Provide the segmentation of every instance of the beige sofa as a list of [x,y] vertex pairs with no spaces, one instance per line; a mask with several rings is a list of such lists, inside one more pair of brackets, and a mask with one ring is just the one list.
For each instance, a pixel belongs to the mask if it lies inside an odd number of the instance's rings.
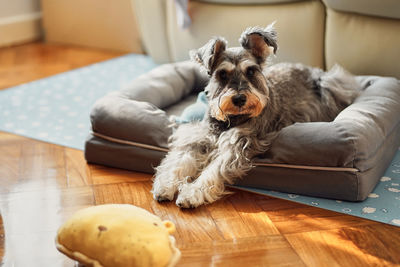
[[175,2],[171,0],[134,0],[135,8],[144,47],[148,54],[152,56],[156,62],[161,63],[181,61],[188,59],[188,50],[199,47],[213,36],[218,35],[224,36],[232,47],[238,45],[238,38],[240,34],[246,27],[254,25],[265,25],[277,20],[276,26],[278,33],[279,49],[274,62],[300,62],[310,65],[329,69],[334,63],[339,63],[354,74],[363,75],[375,75],[400,77],[400,0],[306,0],[302,1],[294,0],[252,0],[248,1],[232,0],[214,0],[190,1],[188,9],[192,22],[188,28],[183,29],[178,26],[176,20],[177,13]]

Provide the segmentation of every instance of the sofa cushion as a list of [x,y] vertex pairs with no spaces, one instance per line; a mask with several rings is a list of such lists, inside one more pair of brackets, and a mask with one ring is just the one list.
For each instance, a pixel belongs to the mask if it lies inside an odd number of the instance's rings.
[[363,75],[373,75],[392,76],[400,78],[400,66],[399,68],[400,56],[399,50],[400,44],[400,20],[366,16],[340,12],[328,8],[327,13],[325,47],[326,66],[329,68],[338,63],[354,74]]
[[[367,76],[358,78],[365,89],[355,102],[340,113],[333,122],[296,123],[283,129],[269,151],[255,159],[255,168],[243,179],[238,181],[238,185],[257,187],[294,193],[356,201],[365,199],[372,190],[387,167],[400,143],[400,82],[393,78]],[[168,126],[168,117],[163,108],[171,108],[172,102],[181,103],[183,97],[204,88],[207,78],[189,61],[161,66],[135,80],[129,88],[107,95],[96,103],[91,114],[93,133],[86,142],[85,153],[87,161],[100,164],[139,171],[151,172],[168,150],[167,140],[172,131]],[[147,93],[157,91],[157,99],[147,99]]]
[[391,18],[400,19],[400,1],[396,0],[368,0],[367,2],[364,0],[322,0],[326,6],[337,11],[350,12],[366,15],[378,16],[387,18]]
[[275,62],[299,62],[318,67],[323,67],[324,26],[325,18],[325,13],[323,4],[319,1],[299,1],[288,3],[257,5],[236,5],[216,4],[194,1],[190,2],[189,8],[189,12],[193,21],[188,29],[183,30],[176,24],[176,9],[173,1],[166,1],[167,9],[167,20],[168,42],[173,61],[180,61],[189,59],[189,50],[203,46],[213,36],[221,36],[225,37],[231,47],[239,46],[238,40],[242,32],[248,27],[254,25],[266,26],[276,20],[275,26],[278,32],[279,47]]

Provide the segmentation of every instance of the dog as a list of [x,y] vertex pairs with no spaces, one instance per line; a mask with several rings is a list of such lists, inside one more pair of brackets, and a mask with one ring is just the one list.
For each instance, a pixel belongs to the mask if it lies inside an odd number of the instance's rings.
[[191,59],[200,64],[201,68],[208,73],[210,80],[204,90],[207,96],[209,107],[205,117],[202,121],[179,125],[169,140],[169,152],[156,169],[152,190],[153,198],[158,201],[172,201],[177,193],[176,205],[182,208],[193,208],[216,201],[229,192],[225,191],[225,184],[233,184],[236,179],[242,177],[253,167],[252,162],[253,158],[263,154],[268,150],[281,129],[297,122],[331,121],[345,108],[352,103],[359,93],[359,86],[354,77],[339,66],[335,66],[328,72],[301,64],[281,63],[270,65],[268,60],[278,49],[276,32],[273,23],[265,28],[253,27],[246,29],[239,38],[240,47],[227,48],[227,41],[221,37],[214,37],[201,48],[190,52]]

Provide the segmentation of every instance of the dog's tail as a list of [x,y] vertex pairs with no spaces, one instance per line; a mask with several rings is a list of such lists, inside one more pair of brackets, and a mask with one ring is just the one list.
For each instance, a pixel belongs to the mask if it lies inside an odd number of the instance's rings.
[[331,93],[336,102],[342,104],[343,108],[351,104],[360,93],[362,88],[360,83],[357,81],[353,75],[337,64],[335,64],[330,70],[320,77],[320,86]]

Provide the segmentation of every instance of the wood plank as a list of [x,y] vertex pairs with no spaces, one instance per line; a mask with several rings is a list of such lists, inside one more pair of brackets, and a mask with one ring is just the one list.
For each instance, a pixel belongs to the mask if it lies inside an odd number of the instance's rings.
[[345,227],[355,226],[374,225],[379,223],[373,221],[328,210],[310,206],[285,200],[275,199],[258,199],[256,202],[266,213],[280,233],[284,234],[322,230],[335,229]]
[[13,193],[0,194],[0,205],[1,215],[3,219],[3,226],[7,234],[25,234],[50,231],[54,231],[74,212],[82,208],[94,205],[93,191],[91,187],[78,187],[76,188],[63,189],[53,188],[44,188],[40,190],[25,191]]
[[209,206],[208,209],[211,215],[225,239],[235,239],[245,237],[251,237],[267,235],[275,235],[280,233],[269,218],[266,212],[265,212],[253,201],[252,194],[245,192],[240,192],[238,191],[231,195],[222,199],[219,201]]
[[193,243],[187,242],[179,246],[182,252],[182,258],[178,265],[179,266],[266,266],[305,266],[300,258],[284,238],[278,234],[266,237],[261,237],[243,238],[236,240],[227,240],[208,242],[197,242]]
[[66,172],[67,186],[70,187],[82,186],[91,185],[92,183],[90,168],[86,163],[84,156],[83,151],[75,149],[64,147],[65,155],[65,160]]
[[[286,238],[302,259],[308,266],[390,266],[400,264],[399,248],[400,232],[398,228],[387,226],[382,224],[378,224],[373,226],[365,226],[354,228],[346,228],[322,231],[305,232],[285,235]],[[386,237],[384,242],[379,241],[382,233]],[[386,247],[390,247],[389,251]]]
[[94,185],[106,184],[119,183],[142,182],[147,181],[151,181],[152,175],[144,173],[129,171],[121,169],[113,168],[92,164],[89,165],[91,176],[90,183]]
[[[52,144],[31,140],[27,138],[22,139],[19,137],[11,140],[8,144],[4,144],[0,146],[0,183],[1,187],[0,192],[10,192],[27,191],[44,187],[66,187],[64,159],[64,148]],[[9,140],[6,134],[0,133],[0,139],[4,136]]]
[[3,258],[3,266],[51,266],[58,267],[62,266],[69,267],[75,266],[75,262],[62,254],[56,249],[54,242],[56,234],[56,231],[50,231],[48,232],[37,232],[22,234],[7,234],[7,240],[5,249],[6,253],[6,257]]
[[[9,145],[0,144],[0,193],[9,192],[11,185],[15,183],[19,178],[19,167],[21,155],[21,144],[14,143]],[[4,134],[0,133],[0,140],[3,135]]]
[[88,165],[85,160],[83,151],[75,149],[69,148],[64,148],[65,152],[66,163],[67,181],[69,187],[91,185],[109,184],[118,183],[125,183],[143,181],[149,181],[152,179],[152,175],[148,174],[107,167],[94,164]]
[[175,225],[177,230],[174,235],[177,241],[177,245],[180,246],[183,244],[197,242],[211,242],[224,239],[223,234],[216,223],[210,215],[207,206],[203,206],[195,209],[183,210],[177,207],[174,202],[164,203],[158,203],[154,200],[152,207],[155,214],[159,216],[164,220],[171,220]]
[[274,224],[277,228],[282,234],[295,233],[315,231],[325,230],[332,229],[337,229],[345,227],[351,227],[369,225],[376,225],[380,223],[372,221],[347,215],[339,215],[337,216],[330,217],[312,218],[307,218],[302,220],[292,221],[291,220],[274,222]]
[[66,174],[64,148],[56,145],[43,142],[31,142],[22,145],[21,149],[20,170],[19,172],[20,178],[24,182],[30,181],[36,183],[38,187],[45,186],[51,186],[53,185],[59,187],[66,187],[66,182],[65,178]]
[[383,259],[388,262],[392,264],[396,264],[400,265],[400,228],[394,226],[382,224],[377,225],[365,226],[358,228],[342,228],[341,233],[342,238],[350,240],[357,248],[365,253],[373,256],[379,259]]
[[1,137],[0,140],[0,148],[1,150],[3,146],[7,146],[18,145],[24,142],[25,141],[29,142],[30,140],[25,137],[9,133],[5,132],[0,132]]
[[94,204],[92,191],[91,187],[79,187],[81,188],[61,189],[56,188],[40,190],[26,191],[14,193],[0,194],[0,207],[2,220],[0,225],[0,229],[6,229],[5,234],[2,239],[0,230],[0,258],[5,253],[2,263],[6,266],[73,266],[74,262],[58,252],[55,247],[54,242],[57,230],[61,225],[65,221],[76,211]]

